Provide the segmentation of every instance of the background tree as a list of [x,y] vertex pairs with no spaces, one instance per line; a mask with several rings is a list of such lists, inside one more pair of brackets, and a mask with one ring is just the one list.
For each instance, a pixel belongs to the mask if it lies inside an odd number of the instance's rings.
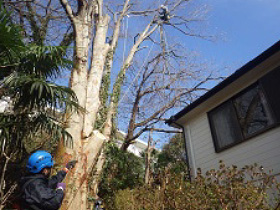
[[101,180],[99,186],[99,196],[104,199],[105,203],[112,205],[113,201],[112,198],[117,191],[128,188],[133,189],[144,184],[144,163],[143,159],[138,157],[133,154],[128,152],[124,152],[115,145],[111,143],[107,148],[105,152],[106,152],[106,160],[102,174]]
[[186,154],[184,138],[182,133],[178,134],[175,134],[166,145],[163,146],[162,150],[157,156],[157,161],[154,167],[155,167],[155,172],[158,173],[168,167],[171,173],[187,175],[188,169],[186,162]]
[[[174,47],[168,47],[168,52],[166,49],[152,57],[144,66],[142,62],[135,62],[128,73],[127,81],[125,85],[128,85],[127,89],[123,95],[120,105],[119,117],[127,130],[127,134],[124,142],[122,146],[123,151],[127,149],[134,140],[138,138],[145,132],[152,130],[155,132],[174,133],[180,133],[181,131],[171,129],[163,123],[168,119],[173,112],[189,104],[208,89],[210,82],[222,79],[210,71],[209,65],[197,62],[194,53],[185,53],[185,50],[178,44]],[[130,112],[130,118],[126,115]]]

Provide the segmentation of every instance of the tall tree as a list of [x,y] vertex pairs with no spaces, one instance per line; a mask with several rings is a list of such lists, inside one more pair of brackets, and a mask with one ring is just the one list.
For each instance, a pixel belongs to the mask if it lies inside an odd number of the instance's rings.
[[[150,59],[143,66],[143,62],[134,62],[126,82],[128,86],[123,96],[120,105],[121,111],[119,114],[121,119],[125,112],[126,118],[123,117],[127,126],[127,134],[124,142],[122,146],[122,150],[127,150],[130,144],[131,144],[145,132],[152,130],[155,132],[174,133],[180,133],[180,131],[173,129],[171,129],[164,125],[164,121],[169,118],[170,115],[174,109],[179,109],[193,101],[200,95],[207,90],[207,84],[216,80],[220,80],[221,78],[214,75],[211,72],[208,65],[201,63],[195,62],[196,57],[190,53],[186,54],[182,47],[176,44],[176,48],[169,47],[167,50],[160,52]],[[129,118],[126,113],[131,113]],[[136,70],[137,74],[133,74]]]
[[[109,141],[113,125],[112,121],[116,115],[121,92],[121,88],[129,68],[133,62],[135,55],[146,55],[153,42],[161,42],[161,35],[156,33],[161,26],[166,26],[170,27],[169,33],[177,32],[187,36],[195,36],[204,37],[200,34],[197,34],[191,30],[192,26],[197,22],[198,10],[191,12],[191,1],[187,0],[182,0],[164,1],[162,7],[158,1],[148,1],[142,2],[130,0],[120,1],[86,0],[60,0],[59,3],[63,8],[68,19],[65,24],[70,23],[73,33],[74,46],[73,47],[73,60],[74,64],[71,73],[70,86],[77,96],[80,106],[87,110],[83,113],[74,113],[70,115],[68,122],[68,131],[72,135],[74,142],[74,150],[69,149],[66,153],[73,157],[77,158],[79,162],[71,180],[73,188],[69,192],[65,203],[68,209],[86,209],[88,189],[87,184],[89,174],[95,167],[97,173],[96,180],[103,165],[105,156],[101,149],[104,142]],[[27,8],[26,13],[20,14],[20,17],[25,17],[28,23],[32,36],[39,34],[35,31],[42,26],[42,20],[51,19],[55,17],[50,17],[47,12],[41,13],[42,8],[55,8],[58,14],[62,14],[57,1],[48,1],[50,4],[35,0],[29,5],[41,8],[41,10],[29,9],[28,3],[25,3]],[[124,52],[123,60],[120,65],[119,71],[114,72],[112,67],[116,62],[117,58],[116,54],[122,31],[124,32],[127,52]],[[135,39],[129,37],[122,28],[125,18],[132,22],[135,27],[131,28],[129,33]],[[95,131],[99,111],[105,111],[99,115],[104,117],[97,122],[101,125],[104,138]],[[164,53],[165,49],[162,43],[160,48]],[[46,30],[47,34],[55,31],[50,30]],[[144,42],[149,48],[143,48]],[[68,36],[64,36],[61,40],[65,40]],[[109,80],[115,78],[114,82]],[[35,24],[40,27],[34,27]],[[19,17],[19,21],[23,21]]]

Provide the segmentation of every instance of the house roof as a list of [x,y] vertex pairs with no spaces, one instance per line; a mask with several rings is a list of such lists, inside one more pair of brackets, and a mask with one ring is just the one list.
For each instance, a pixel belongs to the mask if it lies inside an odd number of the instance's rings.
[[[143,141],[144,140],[142,140],[138,138],[136,139],[135,139],[133,144],[137,144],[139,146],[143,148],[146,148],[148,145],[148,143]],[[117,130],[117,131],[123,138],[128,134],[124,132],[125,131]]]
[[258,65],[276,53],[280,51],[280,39],[279,41],[255,58],[246,64],[236,71],[230,76],[221,82],[216,86],[207,92],[199,98],[189,105],[174,115],[169,118],[166,122],[166,123],[170,125],[192,110],[220,91],[245,74],[253,69]]

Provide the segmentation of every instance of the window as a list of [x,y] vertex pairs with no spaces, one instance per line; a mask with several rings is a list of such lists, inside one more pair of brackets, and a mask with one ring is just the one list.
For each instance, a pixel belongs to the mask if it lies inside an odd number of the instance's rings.
[[215,144],[216,148],[224,148],[230,145],[234,144],[242,139],[241,131],[239,126],[237,122],[237,119],[235,113],[234,108],[231,101],[228,101],[209,113],[210,120],[212,128],[212,132],[216,141],[215,140],[216,146]]
[[255,85],[255,86],[249,89],[239,96],[233,99],[234,106],[236,110],[237,116],[242,133],[245,138],[266,128],[272,125],[274,122],[272,115],[269,109],[269,106],[266,100],[263,92],[259,85]]
[[276,125],[280,120],[280,85],[278,81],[280,78],[280,69],[276,69],[265,76],[253,85],[247,88],[243,91],[214,109],[208,113],[212,136],[214,141],[216,152],[218,152],[230,147],[262,132]]

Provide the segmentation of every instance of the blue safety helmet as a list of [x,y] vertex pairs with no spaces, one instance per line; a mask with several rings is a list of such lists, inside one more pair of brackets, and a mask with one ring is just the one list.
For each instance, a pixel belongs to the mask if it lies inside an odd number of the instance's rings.
[[42,169],[46,168],[50,168],[54,165],[52,156],[51,155],[51,154],[45,151],[41,150],[38,151],[34,153],[29,157],[28,162],[26,166],[28,171],[31,173],[39,173]]

